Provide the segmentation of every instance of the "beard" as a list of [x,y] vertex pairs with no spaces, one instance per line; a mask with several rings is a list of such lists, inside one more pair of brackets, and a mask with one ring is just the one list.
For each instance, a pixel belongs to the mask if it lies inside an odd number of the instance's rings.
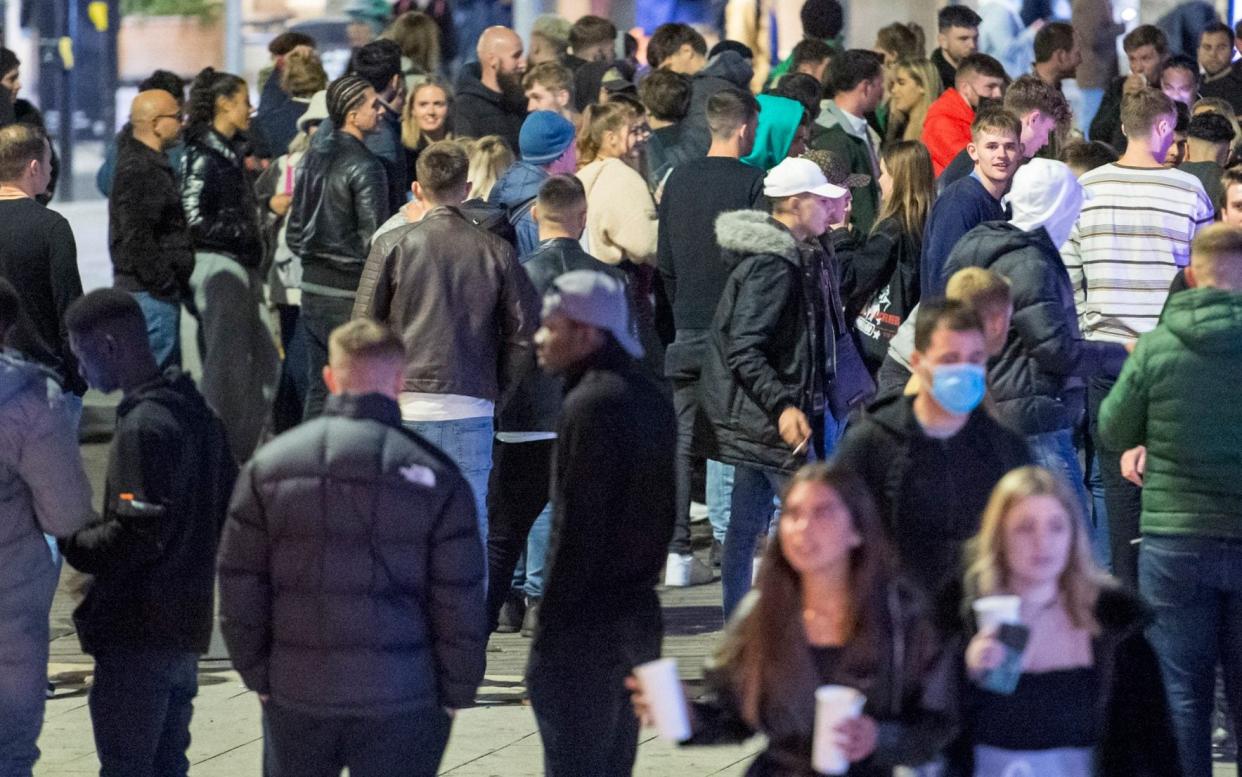
[[502,94],[505,101],[513,105],[521,105],[524,111],[527,101],[522,84],[523,74],[517,70],[511,72],[498,72],[496,78]]

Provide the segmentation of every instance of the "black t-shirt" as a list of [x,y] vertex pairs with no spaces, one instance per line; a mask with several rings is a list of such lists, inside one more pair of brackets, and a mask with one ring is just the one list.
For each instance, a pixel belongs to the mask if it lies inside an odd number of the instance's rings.
[[25,310],[42,342],[60,360],[60,364],[49,365],[61,371],[68,389],[80,395],[86,388],[77,370],[77,364],[70,350],[64,320],[65,309],[82,294],[74,237],[68,222],[62,216],[29,198],[0,200],[0,275],[13,284],[22,298]]

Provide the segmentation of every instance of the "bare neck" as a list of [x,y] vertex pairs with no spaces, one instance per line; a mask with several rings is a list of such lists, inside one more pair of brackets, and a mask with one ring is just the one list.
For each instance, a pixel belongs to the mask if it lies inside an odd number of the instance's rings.
[[720,157],[725,158],[740,159],[741,155],[738,141],[736,139],[724,140],[714,138],[707,153],[707,157]]
[[1129,139],[1125,152],[1118,161],[1121,166],[1140,168],[1163,168],[1163,160],[1157,160],[1148,142],[1140,139]]
[[1034,74],[1042,81],[1047,84],[1055,86],[1059,86],[1063,79],[1056,70],[1055,66],[1050,62],[1034,63]]

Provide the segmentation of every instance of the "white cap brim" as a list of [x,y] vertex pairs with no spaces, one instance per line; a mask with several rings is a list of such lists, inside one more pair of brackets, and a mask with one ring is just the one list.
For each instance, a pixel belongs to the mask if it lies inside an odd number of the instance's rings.
[[847,189],[830,183],[826,183],[809,189],[797,188],[793,190],[773,189],[765,188],[764,194],[769,197],[786,197],[793,196],[804,193],[809,193],[832,199],[837,199],[843,197],[849,193]]

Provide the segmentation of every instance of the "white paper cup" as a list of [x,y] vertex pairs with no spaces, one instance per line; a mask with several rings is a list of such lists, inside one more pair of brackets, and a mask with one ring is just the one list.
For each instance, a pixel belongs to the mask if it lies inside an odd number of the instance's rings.
[[687,705],[675,658],[663,658],[635,667],[634,673],[642,689],[659,737],[670,742],[681,742],[690,738],[691,730]]
[[977,626],[980,631],[1005,624],[1015,624],[1020,622],[1020,597],[1012,595],[997,595],[978,598],[972,604],[972,608],[975,614]]
[[850,764],[837,743],[837,726],[844,721],[856,718],[861,714],[865,701],[865,696],[857,690],[846,686],[826,685],[818,688],[815,693],[816,707],[813,740],[812,765],[817,773],[829,775],[843,775],[848,771]]

